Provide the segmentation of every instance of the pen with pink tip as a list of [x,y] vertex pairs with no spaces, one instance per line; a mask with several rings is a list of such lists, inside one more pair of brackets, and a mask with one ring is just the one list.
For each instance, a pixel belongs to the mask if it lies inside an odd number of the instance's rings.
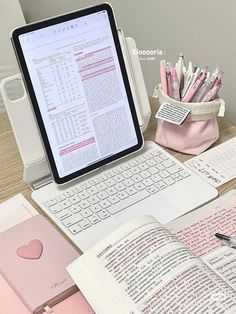
[[179,86],[179,82],[176,70],[175,68],[171,68],[170,73],[171,71],[172,85],[172,94],[174,99],[179,101],[180,99]]
[[167,94],[168,93],[167,84],[167,79],[166,68],[166,64],[165,60],[161,60],[160,63],[160,69],[161,85],[162,91]]
[[222,78],[223,72],[221,72],[220,76],[219,74],[215,81],[213,86],[206,95],[203,99],[203,100],[201,101],[206,102],[213,100],[216,96],[222,84]]
[[186,94],[184,98],[184,101],[187,102],[191,102],[191,101],[194,97],[197,92],[203,84],[205,80],[207,75],[208,67],[205,67],[205,68],[201,75],[200,76],[189,90]]

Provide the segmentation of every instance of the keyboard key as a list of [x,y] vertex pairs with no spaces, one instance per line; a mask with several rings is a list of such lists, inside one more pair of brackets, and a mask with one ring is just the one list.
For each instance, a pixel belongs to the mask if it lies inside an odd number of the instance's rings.
[[118,190],[116,191],[121,191],[125,189],[126,187],[121,181],[119,184],[118,182],[115,186],[115,188]]
[[90,203],[91,204],[95,204],[99,202],[99,198],[95,195],[90,197],[89,196],[88,200]]
[[142,171],[146,170],[150,167],[146,164],[148,163],[142,163],[138,165],[139,169]]
[[79,186],[72,187],[74,188],[72,189],[75,194],[77,194],[83,190],[81,187],[82,186],[77,185]]
[[152,150],[150,153],[154,156],[158,156],[162,153],[158,150]]
[[49,208],[52,213],[55,214],[61,211],[63,209],[58,205],[54,205]]
[[89,205],[91,205],[87,199],[85,200],[83,200],[78,204],[80,208],[85,209],[89,207],[91,206]]
[[154,194],[158,192],[160,190],[154,185],[150,185],[152,186],[148,186],[146,189],[150,194]]
[[57,196],[56,199],[59,203],[60,202],[64,200],[65,200],[65,196],[62,194],[61,194]]
[[168,186],[162,181],[158,181],[160,182],[155,183],[155,186],[160,190],[162,190]]
[[162,152],[159,156],[162,160],[166,160],[169,159],[169,156],[163,153]]
[[83,192],[78,193],[78,197],[82,200],[84,200],[89,197],[89,194],[85,191],[81,191]]
[[141,177],[145,179],[146,178],[150,177],[151,175],[149,171],[145,170],[146,171],[143,171],[140,173]]
[[100,191],[95,187],[91,187],[87,189],[87,191],[90,195],[94,195],[98,193]]
[[116,195],[112,195],[114,196],[110,196],[108,199],[108,201],[112,204],[118,203],[120,200]]
[[171,159],[168,159],[164,161],[163,160],[162,165],[166,168],[170,167],[177,164],[176,163],[176,162]]
[[148,170],[151,174],[155,174],[159,172],[159,171],[156,167],[152,166],[154,167],[150,167]]
[[108,178],[105,173],[103,173],[97,176],[97,178],[98,178],[100,182],[107,180]]
[[97,178],[93,178],[89,180],[89,182],[91,185],[92,186],[93,186],[100,183],[99,179]]
[[157,165],[156,164],[156,162],[152,159],[150,159],[146,161],[147,165],[150,167]]
[[71,214],[75,214],[79,212],[80,210],[81,212],[81,209],[78,204],[77,205],[73,205],[68,209],[73,213]]
[[155,158],[154,156],[154,160],[157,162],[155,163],[161,163],[163,161],[161,157],[157,156]]
[[167,171],[171,174],[177,173],[178,172],[182,170],[182,167],[180,165],[176,164],[172,166],[167,169]]
[[151,176],[151,177],[154,182],[157,182],[163,179],[157,174],[155,174]]
[[70,204],[69,200],[65,199],[65,200],[59,203],[62,208],[65,209],[71,206],[71,202]]
[[164,181],[167,185],[171,185],[175,183],[175,180],[170,177],[163,179],[163,183]]
[[138,161],[135,159],[131,159],[133,160],[128,161],[128,165],[130,165],[130,167],[133,167],[138,165]]
[[97,195],[100,200],[104,200],[105,199],[109,197],[107,196],[109,196],[107,192],[103,191],[101,193],[100,191]]
[[69,200],[71,204],[75,204],[79,202],[80,200],[80,198],[76,195],[74,195],[70,197]]
[[91,225],[91,224],[88,220],[84,220],[79,223],[79,224],[82,229],[86,229],[90,227]]
[[133,176],[133,173],[129,170],[127,170],[122,173],[122,174],[125,179],[127,179]]
[[111,203],[106,199],[101,201],[100,200],[99,204],[103,209],[108,207],[111,206]]
[[157,163],[156,166],[157,169],[161,171],[165,170],[165,168],[161,163]]
[[141,180],[142,182],[142,176],[141,178],[140,174],[135,174],[137,175],[132,176],[132,180],[136,183],[140,182]]
[[143,156],[144,158],[148,160],[153,158],[153,156],[149,151],[147,154],[146,152]]
[[70,232],[74,235],[82,231],[82,229],[78,223],[76,224],[75,224],[68,228]]
[[71,190],[67,190],[69,191],[66,191],[63,193],[66,198],[68,198],[74,195],[74,192]]
[[137,167],[139,166],[136,166],[130,169],[130,171],[134,174],[138,174],[142,171],[139,170],[141,169]]
[[152,185],[155,183],[149,178],[143,180],[143,184],[147,187]]
[[144,190],[139,193],[129,197],[122,201],[108,208],[107,211],[112,215],[116,214],[117,212],[121,211],[130,206],[150,196],[150,194],[145,190]]
[[94,204],[96,205],[92,205],[90,208],[90,210],[94,213],[96,213],[102,210],[101,206],[98,204]]
[[165,178],[169,176],[170,175],[167,170],[162,170],[164,171],[160,171],[159,174],[162,178]]
[[105,183],[103,182],[101,182],[97,184],[96,187],[99,191],[103,191],[103,190],[107,189],[107,187]]
[[123,182],[127,187],[128,185],[128,187],[133,185],[134,183],[134,181],[130,178],[129,179],[125,179]]
[[82,189],[86,190],[91,187],[91,184],[87,181],[80,184],[80,185]]
[[124,178],[121,174],[119,174],[115,176],[114,179],[117,183],[121,182],[125,179]]
[[76,214],[64,219],[62,222],[66,227],[69,227],[78,222],[82,220],[83,218],[80,214]]
[[104,208],[102,211],[98,212],[98,216],[102,219],[105,219],[109,217],[110,215]]
[[50,207],[56,204],[57,204],[57,202],[56,198],[53,198],[43,203],[48,207]]
[[66,218],[71,216],[72,215],[70,211],[66,210],[61,210],[60,212],[56,214],[56,217],[60,220],[62,220]]
[[170,176],[177,182],[183,179],[183,177],[178,173],[176,173]]
[[80,214],[85,218],[86,218],[92,215],[93,214],[91,210],[89,209],[84,209],[82,210],[81,210]]
[[145,189],[145,185],[141,182],[139,182],[134,185],[134,186],[136,190],[140,191],[144,189]]
[[117,197],[121,199],[122,200],[128,197],[129,196],[125,191],[121,191],[117,193]]
[[144,156],[140,156],[135,159],[139,162],[137,163],[142,163],[146,161],[145,157]]
[[122,171],[123,170],[119,167],[114,168],[113,170],[116,175],[121,173]]
[[114,179],[112,178],[110,178],[106,180],[105,183],[108,187],[114,186],[116,183]]
[[185,178],[186,177],[190,176],[190,173],[185,170],[181,170],[179,173],[181,176]]
[[137,191],[133,186],[128,187],[126,188],[126,192],[130,195],[132,195],[138,192]]
[[127,170],[130,169],[130,165],[128,163],[124,163],[126,164],[121,165],[121,167],[123,170]]
[[88,218],[88,219],[91,224],[95,224],[101,221],[101,219],[95,214],[92,215],[92,216]]
[[109,195],[113,195],[117,193],[117,190],[113,187],[111,187],[106,190]]

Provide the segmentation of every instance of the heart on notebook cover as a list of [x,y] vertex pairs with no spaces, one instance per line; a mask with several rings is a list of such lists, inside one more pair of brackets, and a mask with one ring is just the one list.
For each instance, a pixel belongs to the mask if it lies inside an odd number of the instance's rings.
[[17,255],[25,259],[38,259],[41,257],[43,250],[43,245],[41,241],[37,239],[34,239],[30,241],[28,245],[22,246],[17,249]]

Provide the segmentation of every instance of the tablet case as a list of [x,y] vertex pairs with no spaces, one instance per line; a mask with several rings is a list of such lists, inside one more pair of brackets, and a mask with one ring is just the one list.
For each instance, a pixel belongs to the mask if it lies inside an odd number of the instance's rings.
[[0,234],[0,245],[1,249],[0,268],[1,273],[19,296],[31,312],[36,313],[42,313],[45,305],[53,306],[78,290],[64,268],[76,258],[80,255],[54,228],[43,216],[37,215],[5,231]]
[[[0,85],[0,89],[7,111],[16,140],[24,166],[23,179],[24,182],[31,184],[32,188],[36,189],[48,183],[52,180],[49,167],[47,161],[33,112],[24,85],[22,85],[23,93],[22,97],[13,100],[9,98],[7,91],[8,84],[19,83],[23,83],[20,73],[16,75],[3,79]],[[136,44],[133,38],[124,36],[122,29],[118,28],[118,34],[119,38],[132,93],[139,122],[142,132],[146,131],[151,115],[151,110],[147,93],[141,67],[139,60],[139,56],[132,52],[137,49]]]

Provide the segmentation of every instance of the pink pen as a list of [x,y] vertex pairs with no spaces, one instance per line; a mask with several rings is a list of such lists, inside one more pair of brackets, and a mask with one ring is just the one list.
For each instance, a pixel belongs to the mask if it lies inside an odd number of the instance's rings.
[[217,94],[222,84],[222,79],[223,71],[216,79],[213,86],[206,95],[203,99],[203,100],[201,101],[206,102],[213,100]]
[[203,71],[201,75],[196,81],[193,85],[188,91],[185,96],[184,99],[185,102],[191,102],[191,101],[194,97],[196,93],[202,85],[204,82],[206,78],[207,74],[208,67],[206,67],[204,71]]
[[171,74],[170,69],[171,68],[168,62],[167,64],[166,71],[167,87],[167,93],[170,98],[173,98],[173,87]]
[[165,60],[161,60],[160,63],[160,69],[161,85],[162,91],[167,94],[168,93],[167,86],[166,68],[166,64]]
[[172,80],[171,80],[172,85],[172,89],[173,97],[175,100],[180,100],[179,85],[178,77],[177,76],[177,72],[175,68],[171,68],[171,76]]

